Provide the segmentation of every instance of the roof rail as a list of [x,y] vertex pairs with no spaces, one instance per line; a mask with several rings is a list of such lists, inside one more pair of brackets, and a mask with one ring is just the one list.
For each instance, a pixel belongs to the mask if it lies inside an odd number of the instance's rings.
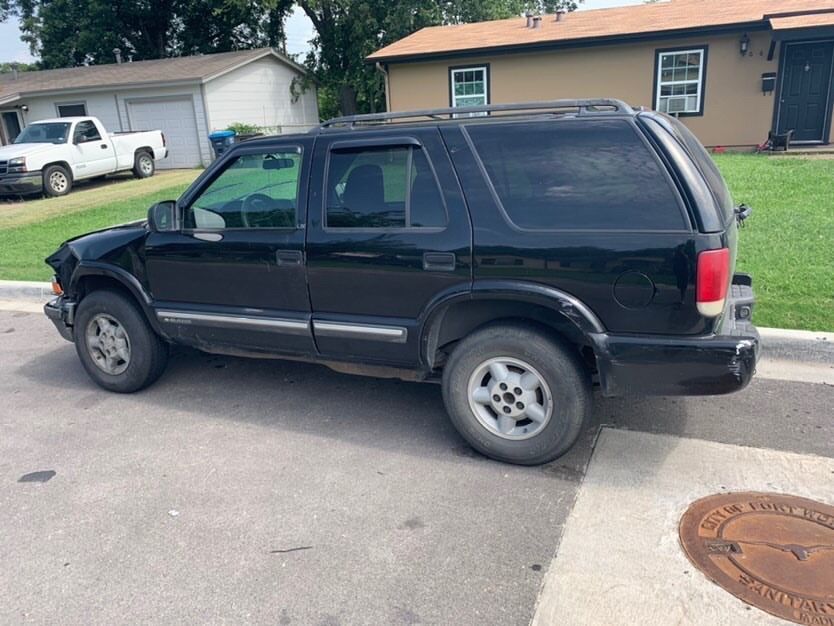
[[630,114],[634,111],[629,105],[618,99],[599,98],[595,99],[571,99],[511,104],[502,104],[462,107],[453,107],[407,111],[366,114],[333,118],[320,124],[321,129],[339,126],[347,126],[352,128],[358,125],[370,125],[406,119],[413,122],[415,118],[428,118],[438,120],[456,117],[466,117],[473,113],[514,112],[523,112],[534,111],[543,113],[568,109],[577,109],[579,115],[605,111]]

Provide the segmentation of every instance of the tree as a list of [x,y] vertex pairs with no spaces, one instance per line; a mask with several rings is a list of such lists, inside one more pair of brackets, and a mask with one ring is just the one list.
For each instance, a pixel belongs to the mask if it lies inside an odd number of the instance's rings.
[[326,117],[336,114],[349,115],[359,112],[373,112],[384,108],[384,82],[380,72],[366,62],[365,57],[374,51],[424,27],[432,25],[462,23],[505,18],[531,11],[575,10],[581,0],[416,0],[297,0],[298,5],[312,21],[316,33],[312,43],[314,48],[305,60],[312,76],[319,86],[322,115]]
[[43,68],[65,67],[86,64],[114,62],[113,48],[119,48],[125,58],[141,60],[200,53],[220,52],[270,45],[280,45],[284,41],[283,23],[293,3],[288,0],[0,0],[0,17],[16,16],[20,19],[23,37]]

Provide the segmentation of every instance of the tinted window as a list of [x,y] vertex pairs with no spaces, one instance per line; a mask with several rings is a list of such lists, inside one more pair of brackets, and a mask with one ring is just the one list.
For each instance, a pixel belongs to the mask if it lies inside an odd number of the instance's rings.
[[472,125],[467,130],[510,220],[520,228],[535,230],[570,229],[657,230],[678,230],[686,228],[678,198],[655,158],[630,124],[626,120],[566,121]]
[[675,118],[664,116],[670,131],[684,147],[696,164],[701,172],[716,201],[721,208],[727,221],[734,216],[734,203],[730,192],[717,166],[707,151],[698,139],[685,125]]
[[330,155],[326,193],[327,202],[326,225],[331,228],[382,228],[443,227],[446,222],[445,207],[434,175],[422,150],[406,146],[396,147],[335,150]]
[[77,124],[75,131],[75,138],[78,143],[83,143],[101,140],[101,136],[93,121],[82,121]]
[[296,217],[301,155],[299,150],[242,155],[232,161],[228,166],[191,205],[185,215],[185,228],[212,229],[253,228],[295,228],[298,222]]

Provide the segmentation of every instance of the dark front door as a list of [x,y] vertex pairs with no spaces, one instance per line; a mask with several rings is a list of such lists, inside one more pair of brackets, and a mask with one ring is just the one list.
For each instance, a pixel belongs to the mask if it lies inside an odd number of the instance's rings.
[[793,141],[824,141],[826,137],[826,125],[832,106],[830,94],[834,41],[807,43],[787,43],[783,64],[783,74],[779,107],[778,132],[783,133],[793,130]]
[[218,168],[182,198],[183,226],[179,232],[150,233],[146,243],[147,280],[159,321],[170,335],[183,342],[206,348],[229,346],[274,352],[307,354],[314,352],[304,260],[306,185],[300,183],[307,178],[312,140],[304,139],[288,144],[254,144],[221,163]]
[[322,356],[411,366],[418,362],[420,321],[432,304],[453,293],[469,292],[471,285],[471,230],[468,214],[437,128],[395,132],[320,137],[316,143],[307,242],[308,278],[313,314],[313,328],[317,346]]

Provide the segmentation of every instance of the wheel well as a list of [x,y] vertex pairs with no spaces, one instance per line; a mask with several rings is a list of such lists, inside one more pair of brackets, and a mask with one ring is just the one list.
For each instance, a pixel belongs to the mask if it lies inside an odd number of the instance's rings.
[[504,321],[521,321],[533,324],[559,340],[575,348],[591,372],[597,369],[593,350],[581,331],[564,315],[545,306],[524,302],[505,300],[461,301],[451,305],[443,311],[440,318],[429,331],[426,354],[431,368],[441,367],[458,342],[475,331],[489,324]]
[[75,287],[75,297],[79,303],[88,295],[95,291],[111,291],[116,292],[125,297],[135,304],[136,308],[141,314],[147,318],[146,312],[140,302],[131,290],[118,280],[110,276],[102,275],[88,275],[80,277]]
[[144,146],[144,147],[137,148],[134,153],[134,158],[138,157],[140,153],[146,153],[150,156],[153,156],[154,153],[152,148],[148,146]]
[[46,172],[46,169],[52,166],[60,166],[66,170],[71,179],[73,178],[73,173],[71,168],[67,162],[59,161],[48,163],[42,167],[42,171]]

